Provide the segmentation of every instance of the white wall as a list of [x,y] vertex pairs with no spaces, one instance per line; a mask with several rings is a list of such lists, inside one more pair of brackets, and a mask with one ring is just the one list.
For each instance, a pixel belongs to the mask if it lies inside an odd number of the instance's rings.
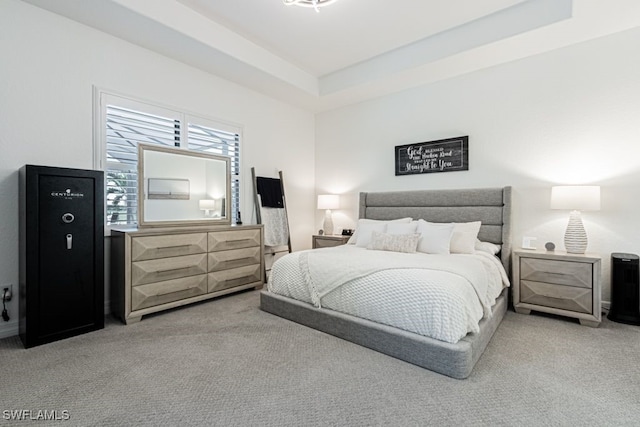
[[[538,248],[550,240],[563,250],[563,236],[569,212],[549,210],[550,186],[557,184],[593,184],[602,186],[602,211],[582,213],[589,238],[588,251],[599,253],[603,258],[603,300],[610,300],[610,252],[640,252],[640,139],[640,30],[636,29],[460,77],[317,115],[316,120],[316,192],[344,194],[344,208],[333,213],[336,228],[352,227],[357,216],[357,192],[406,189],[472,188],[511,185],[514,190],[514,246],[520,246],[523,235],[537,237]],[[469,134],[470,171],[394,177],[394,146]],[[322,212],[316,214],[316,229],[322,225]]]
[[[314,165],[313,161],[314,119],[312,114],[266,97],[229,82],[17,0],[3,0],[0,4],[0,51],[3,55],[0,70],[0,222],[0,285],[13,283],[14,295],[18,294],[18,169],[25,164],[32,164],[89,169],[93,167],[92,116],[92,86],[98,87],[198,113],[211,118],[238,124],[243,127],[242,152],[242,213],[244,223],[252,223],[252,189],[250,167],[255,166],[259,175],[277,177],[277,168],[284,171],[294,249],[309,248],[314,222]],[[18,298],[14,298],[8,305],[11,322],[0,321],[0,337],[16,334],[18,323]]]

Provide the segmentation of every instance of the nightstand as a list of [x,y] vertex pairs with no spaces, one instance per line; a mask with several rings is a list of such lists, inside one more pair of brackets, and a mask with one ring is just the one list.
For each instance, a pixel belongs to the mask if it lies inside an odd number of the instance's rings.
[[601,321],[601,258],[593,254],[570,254],[563,252],[534,251],[522,250],[513,252],[513,302],[516,313],[529,314],[531,310],[577,318],[582,325],[597,327]]
[[335,235],[312,235],[312,249],[339,246],[347,243],[347,242],[351,236]]

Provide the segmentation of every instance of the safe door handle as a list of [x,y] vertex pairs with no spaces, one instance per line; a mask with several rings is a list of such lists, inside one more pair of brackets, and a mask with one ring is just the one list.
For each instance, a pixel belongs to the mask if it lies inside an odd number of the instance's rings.
[[73,237],[72,234],[67,234],[66,237],[66,244],[67,250],[71,250],[72,248],[72,241]]

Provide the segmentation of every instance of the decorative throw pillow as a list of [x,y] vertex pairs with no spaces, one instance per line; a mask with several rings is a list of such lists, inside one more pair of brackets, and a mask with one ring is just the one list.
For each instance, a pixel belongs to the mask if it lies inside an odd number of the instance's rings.
[[450,252],[453,253],[474,254],[475,250],[475,245],[482,221],[474,221],[476,222],[460,223],[453,223],[454,227],[450,245]]
[[373,230],[371,242],[367,249],[377,250],[410,253],[415,253],[421,235],[417,233],[409,234],[395,234],[381,233]]
[[359,219],[357,223],[356,228],[352,236],[348,241],[347,244],[356,244],[358,239],[359,229],[363,226],[361,225],[369,224],[382,223],[386,224],[391,223],[410,223],[412,220],[412,218],[399,218],[401,219],[389,220],[381,220],[363,219]]
[[417,226],[417,231],[421,236],[416,251],[433,254],[450,254],[450,242],[454,227],[454,225],[449,223],[432,223],[419,219]]

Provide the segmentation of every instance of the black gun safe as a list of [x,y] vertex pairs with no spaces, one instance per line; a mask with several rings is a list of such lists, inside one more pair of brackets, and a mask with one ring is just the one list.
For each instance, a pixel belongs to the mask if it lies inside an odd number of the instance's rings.
[[104,328],[104,183],[103,172],[99,171],[25,165],[19,172],[20,247],[19,312],[19,333],[22,341],[26,348]]

